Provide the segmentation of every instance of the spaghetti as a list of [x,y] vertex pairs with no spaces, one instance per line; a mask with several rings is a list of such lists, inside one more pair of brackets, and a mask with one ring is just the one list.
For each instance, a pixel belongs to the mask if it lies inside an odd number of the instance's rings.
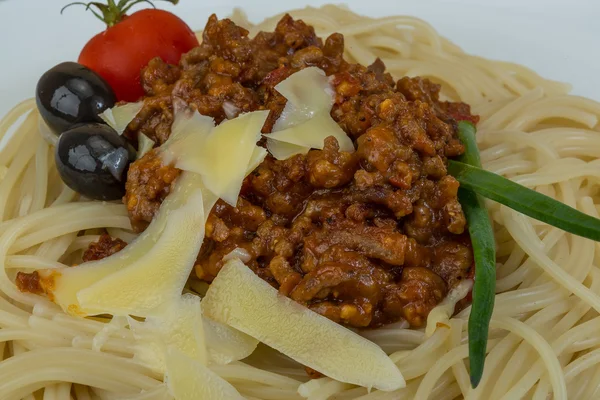
[[[490,201],[486,204],[493,218],[497,245],[497,292],[484,375],[478,389],[471,389],[466,361],[468,357],[466,328],[470,307],[449,318],[453,305],[468,291],[467,282],[430,314],[427,330],[410,330],[400,323],[361,333],[388,353],[407,381],[407,387],[393,392],[373,391],[324,378],[308,381],[301,365],[262,345],[246,360],[209,367],[249,399],[456,399],[546,399],[551,392],[556,399],[600,397],[600,245],[533,220]],[[107,228],[111,235],[131,240],[130,224],[125,205],[83,201],[62,183],[55,168],[50,146],[40,134],[34,102],[29,100],[15,107],[0,124],[0,215],[0,399],[16,399],[171,399],[162,376],[135,358],[137,342],[123,321],[105,316],[85,319],[67,315],[45,298],[19,291],[13,284],[17,271],[59,268],[81,262],[81,250],[98,238],[98,228]],[[422,75],[441,85],[444,99],[467,102],[480,117],[478,140],[484,167],[598,218],[599,210],[600,103],[568,94],[569,86],[544,79],[522,66],[467,55],[423,21],[410,17],[367,18],[337,6],[291,11],[292,16],[314,26],[320,37],[337,31],[345,36],[347,60],[367,65],[379,56],[395,77]],[[280,15],[253,26],[239,10],[231,18],[254,33],[273,30]],[[191,282],[186,291],[196,292],[206,290],[201,282]]]

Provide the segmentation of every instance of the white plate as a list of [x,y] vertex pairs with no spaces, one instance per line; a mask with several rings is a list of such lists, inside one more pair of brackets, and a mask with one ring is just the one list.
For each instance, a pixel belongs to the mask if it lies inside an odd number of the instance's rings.
[[[596,78],[600,70],[600,23],[600,0],[345,0],[354,11],[373,16],[400,14],[414,15],[427,20],[438,30],[469,52],[487,57],[517,62],[527,65],[546,77],[571,83],[575,93],[600,100],[600,79]],[[59,62],[76,59],[82,46],[96,33],[103,29],[103,24],[81,6],[74,6],[60,15],[60,8],[72,0],[0,0],[0,116],[4,115],[15,103],[34,95],[36,82],[42,73]],[[181,0],[177,7],[157,0],[156,6],[168,9],[179,15],[194,29],[201,29],[212,11],[224,18],[236,6],[243,6],[252,20],[256,21],[287,9],[328,3],[320,0]]]

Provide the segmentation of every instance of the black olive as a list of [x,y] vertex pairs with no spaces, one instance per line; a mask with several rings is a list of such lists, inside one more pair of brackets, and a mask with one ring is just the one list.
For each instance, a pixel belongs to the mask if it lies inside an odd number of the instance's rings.
[[63,62],[44,73],[38,82],[36,90],[36,101],[39,112],[50,129],[58,135],[79,123],[104,122],[98,115],[105,110],[114,106],[116,101],[115,94],[106,81],[93,71],[82,65],[72,62]]
[[111,128],[106,125],[98,124],[83,124],[64,132],[59,138],[55,151],[55,162],[61,177],[67,186],[88,198],[98,200],[116,200],[122,198],[125,193],[125,184],[128,168],[131,161],[135,160],[135,153],[129,144]]

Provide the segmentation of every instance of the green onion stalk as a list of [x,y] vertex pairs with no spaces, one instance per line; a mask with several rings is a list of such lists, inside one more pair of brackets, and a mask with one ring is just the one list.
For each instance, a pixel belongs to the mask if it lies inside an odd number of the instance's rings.
[[458,134],[465,147],[465,153],[457,160],[449,160],[448,172],[460,182],[459,199],[468,222],[475,263],[475,282],[473,287],[471,311],[468,324],[469,344],[470,378],[472,387],[477,387],[483,375],[489,327],[494,305],[496,273],[495,268],[495,243],[491,220],[483,202],[483,197],[490,199],[528,216],[573,234],[600,242],[600,220],[583,213],[560,202],[494,173],[482,169],[475,136],[476,132],[475,126],[469,122],[461,121],[458,125]]

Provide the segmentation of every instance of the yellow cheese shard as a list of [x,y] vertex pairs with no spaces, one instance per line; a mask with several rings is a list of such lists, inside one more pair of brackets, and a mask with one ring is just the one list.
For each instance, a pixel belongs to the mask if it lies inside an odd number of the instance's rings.
[[205,366],[207,362],[207,355],[204,337],[204,330],[199,297],[191,294],[185,294],[181,298],[165,307],[160,315],[148,318],[143,322],[128,317],[129,325],[137,340],[135,356],[142,363],[158,371],[165,372],[166,368],[165,356],[168,347],[172,347],[180,351],[189,357],[200,362]]
[[183,159],[196,157],[200,149],[202,149],[207,138],[211,133],[215,126],[213,118],[199,114],[196,110],[192,111],[181,111],[175,114],[174,120],[169,138],[161,147],[161,154],[165,164],[171,164]]
[[136,116],[142,108],[144,102],[140,102],[134,103],[129,103],[122,105],[118,105],[110,109],[108,109],[99,115],[102,119],[121,136],[129,124]]
[[[204,184],[208,190],[234,207],[237,203],[239,192],[256,147],[256,143],[260,137],[260,132],[270,111],[258,111],[244,114],[232,120],[225,121],[218,126],[206,137],[197,139],[192,135],[188,138],[202,144],[197,146],[199,150],[180,152],[175,162],[175,166],[183,170],[192,172],[202,175]],[[186,149],[190,149],[191,145],[185,145]],[[186,139],[181,142],[185,143]]]
[[0,165],[0,182],[5,178],[8,172],[8,168],[4,165]]
[[324,140],[331,135],[336,138],[342,151],[351,152],[355,150],[352,140],[348,136],[331,117],[330,113],[334,100],[334,92],[324,72],[316,67],[310,67],[293,74],[274,88],[288,100],[281,115],[274,125],[272,133],[264,135],[267,139],[267,148],[276,159],[283,160],[297,154],[306,154],[311,148],[323,150]]
[[298,125],[293,126],[284,130],[265,135],[269,139],[305,147],[319,149],[323,149],[324,145],[324,141],[327,137],[332,136],[336,138],[339,144],[341,151],[352,152],[355,150],[352,140],[348,136],[331,117],[329,114],[329,109],[317,113],[310,119]]
[[176,113],[174,119],[171,130],[171,134],[167,142],[186,137],[192,133],[208,134],[215,127],[215,123],[212,117],[203,115],[195,110],[184,110]]
[[202,303],[203,312],[211,318],[231,326],[253,337],[288,356],[300,363],[316,370],[333,379],[370,388],[375,388],[385,391],[393,391],[405,386],[405,381],[400,371],[388,356],[374,343],[285,297],[280,295],[274,288],[257,276],[239,260],[232,260],[223,267],[211,285]]
[[[135,265],[143,264],[147,267],[151,266],[159,249],[155,246],[159,241],[167,224],[174,212],[186,206],[193,195],[203,188],[200,176],[185,172],[177,181],[174,191],[167,197],[150,225],[138,238],[116,254],[101,260],[85,263],[73,268],[66,268],[58,270],[40,270],[41,282],[49,298],[69,313],[84,316],[108,312],[108,310],[87,308],[81,306],[76,295],[84,289],[88,288],[115,273]],[[205,193],[202,197],[203,209],[211,209],[217,199],[211,194]],[[138,291],[144,289],[146,299],[154,296],[158,282],[154,282],[150,287],[139,287]],[[177,247],[179,251],[183,250],[187,253],[188,249]],[[178,246],[177,241],[173,241],[171,245]],[[187,255],[191,257],[192,248]],[[171,230],[178,229],[172,226]],[[199,233],[196,227],[195,234]],[[133,313],[139,316],[144,315]]]
[[184,286],[196,259],[204,238],[205,215],[201,189],[197,189],[189,198],[185,205],[169,213],[164,230],[154,245],[150,248],[145,256],[78,293],[77,298],[82,309],[90,313],[108,313],[114,315],[132,315],[145,317],[160,314],[160,307],[175,302],[181,295]]
[[167,371],[165,377],[171,395],[177,400],[242,400],[244,399],[233,386],[201,363],[187,356],[174,348],[169,348],[167,353],[166,360]]
[[158,213],[150,225],[137,239],[122,250],[111,256],[101,260],[84,263],[76,267],[57,270],[42,270],[38,272],[42,278],[41,282],[44,289],[50,299],[61,307],[65,312],[82,316],[90,314],[82,310],[77,299],[77,293],[81,290],[140,259],[143,255],[147,253],[158,239],[164,228],[166,220],[167,208],[163,203],[163,211]]
[[249,174],[257,168],[263,161],[268,154],[267,150],[264,148],[259,146],[255,146],[249,163],[247,167],[245,176],[249,175]]
[[204,316],[203,323],[205,339],[209,362],[217,364],[228,364],[235,361],[241,360],[251,355],[258,345],[258,340],[238,330]]
[[[195,110],[190,116],[189,113],[181,112],[176,114],[172,129],[171,135],[165,144],[162,146],[163,158],[168,165],[178,159],[193,159],[199,156],[195,151],[203,146],[215,127],[214,120],[210,117],[201,115]],[[254,146],[248,167],[248,173],[255,169],[264,159],[268,152],[263,148],[259,146]],[[193,161],[181,161],[181,165],[187,163],[193,164]]]
[[143,133],[139,132],[138,135],[138,149],[136,159],[140,159],[142,157],[149,151],[154,147],[155,142]]
[[281,115],[276,122],[273,128],[273,132],[279,131],[304,122],[313,117],[314,114],[323,110],[330,110],[334,101],[334,93],[324,71],[316,67],[311,67],[300,70],[277,85],[275,89],[288,100]]
[[267,149],[275,159],[280,160],[285,160],[295,155],[300,154],[306,154],[310,151],[310,147],[300,146],[276,140],[274,140],[269,138],[270,135],[266,135],[267,139]]
[[204,365],[208,363],[223,365],[246,358],[253,353],[258,344],[257,340],[237,330],[226,325],[212,320],[201,314],[199,297],[191,294],[184,294],[180,300],[165,308],[160,316],[147,318],[143,323],[128,316],[128,323],[136,339],[134,358],[156,371],[164,373],[166,368],[165,360],[167,348],[171,346]]
[[264,148],[255,145],[260,136],[260,131],[268,115],[268,111],[261,111],[244,114],[232,120],[224,122],[215,128],[213,118],[201,115],[196,111],[191,112],[180,112],[176,114],[171,135],[168,140],[161,148],[163,162],[167,164],[174,164],[177,168],[202,175],[206,187],[217,196],[233,205],[237,204],[237,200],[243,179],[261,163],[268,153]]

